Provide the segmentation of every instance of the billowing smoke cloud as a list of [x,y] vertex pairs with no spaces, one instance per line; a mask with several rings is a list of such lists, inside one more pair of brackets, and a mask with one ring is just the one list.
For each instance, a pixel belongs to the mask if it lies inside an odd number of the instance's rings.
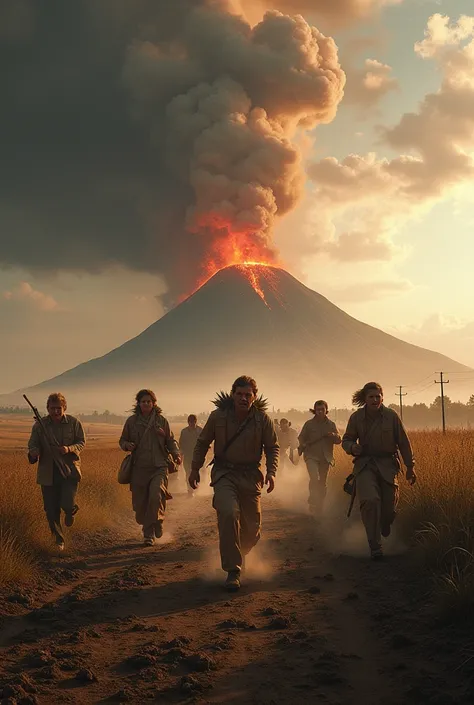
[[302,170],[299,151],[293,139],[296,130],[332,120],[342,96],[345,78],[338,62],[336,45],[299,16],[290,17],[271,11],[254,27],[230,11],[230,4],[208,0],[78,0],[73,7],[51,0],[40,3],[13,1],[0,35],[2,102],[0,127],[6,146],[0,166],[0,231],[3,245],[0,257],[4,264],[35,268],[53,268],[99,271],[115,261],[133,268],[163,273],[173,296],[187,290],[199,278],[200,270],[212,260],[225,265],[231,247],[249,258],[274,256],[270,233],[275,217],[292,209],[302,189]]

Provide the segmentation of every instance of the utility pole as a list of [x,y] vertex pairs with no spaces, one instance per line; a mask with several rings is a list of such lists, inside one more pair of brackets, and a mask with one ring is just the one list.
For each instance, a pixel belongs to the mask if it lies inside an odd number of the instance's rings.
[[399,398],[400,419],[403,420],[403,409],[402,398],[408,394],[406,393],[402,393],[402,389],[404,388],[404,385],[399,385],[399,390],[397,394]]
[[440,374],[440,381],[435,380],[435,383],[440,384],[441,396],[442,421],[442,431],[444,435],[446,432],[445,408],[444,395],[444,385],[449,383],[449,380],[443,380],[443,374],[442,370],[439,374]]

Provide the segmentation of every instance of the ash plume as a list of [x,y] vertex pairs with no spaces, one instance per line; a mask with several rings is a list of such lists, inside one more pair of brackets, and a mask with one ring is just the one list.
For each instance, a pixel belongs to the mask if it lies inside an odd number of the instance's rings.
[[14,0],[0,5],[0,39],[2,103],[0,122],[5,147],[0,168],[0,229],[2,240],[0,263],[30,269],[99,271],[115,263],[164,275],[173,298],[189,288],[199,277],[200,270],[213,259],[220,267],[230,259],[229,248],[250,259],[275,259],[271,231],[275,218],[291,210],[301,193],[303,177],[301,157],[294,138],[296,130],[332,120],[342,96],[345,78],[339,63],[335,44],[299,16],[290,17],[271,10],[253,28],[225,2],[197,0],[80,0],[72,5],[48,0],[41,3]]

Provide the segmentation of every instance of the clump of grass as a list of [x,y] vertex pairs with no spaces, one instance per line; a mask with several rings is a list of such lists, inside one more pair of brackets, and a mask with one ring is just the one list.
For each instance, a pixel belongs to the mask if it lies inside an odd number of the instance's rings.
[[36,576],[36,572],[33,557],[23,547],[17,537],[8,532],[0,531],[0,585],[3,585],[27,582]]
[[[38,561],[54,551],[54,547],[44,513],[40,488],[36,483],[36,466],[30,466],[22,452],[0,453],[0,464],[2,471],[2,482],[0,486],[0,587],[13,582],[27,582],[34,576]],[[126,487],[118,485],[116,478],[117,469],[123,456],[120,450],[101,450],[85,450],[83,457],[83,479],[79,485],[78,500],[80,511],[77,524],[71,531],[90,534],[118,524],[119,517],[123,517],[124,511],[130,511],[130,497]]]

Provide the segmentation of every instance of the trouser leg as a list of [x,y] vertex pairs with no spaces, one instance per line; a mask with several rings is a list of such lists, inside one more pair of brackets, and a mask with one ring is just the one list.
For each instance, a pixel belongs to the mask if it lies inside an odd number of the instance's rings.
[[227,572],[236,571],[240,571],[242,566],[240,522],[241,513],[237,486],[229,476],[224,476],[218,480],[214,487],[214,491],[213,506],[217,513],[219,537],[219,544],[222,569]]
[[63,511],[67,514],[73,514],[76,506],[75,504],[76,494],[77,496],[78,483],[74,481],[73,482],[70,478],[62,481],[61,485],[60,506]]
[[384,478],[380,478],[381,500],[381,524],[382,528],[389,528],[393,522],[396,516],[396,511],[398,503],[399,493],[399,489],[397,484],[387,482]]
[[61,524],[61,486],[58,482],[49,486],[41,485],[44,509],[50,530],[57,543],[64,543],[64,537]]
[[244,556],[258,543],[261,535],[261,494],[260,489],[253,484],[250,488],[242,488],[239,493],[240,505],[240,521],[241,551]]
[[381,514],[382,500],[381,479],[377,470],[368,465],[357,475],[356,482],[356,490],[359,498],[361,518],[365,528],[369,545],[372,550],[380,549],[381,545]]
[[308,503],[312,512],[317,513],[321,512],[326,492],[326,484],[329,465],[312,459],[307,459],[306,463],[309,476],[309,494]]
[[188,494],[192,495],[194,491],[193,490],[189,484],[189,478],[191,471],[191,460],[187,461],[186,459],[183,465],[184,465],[185,477],[186,486]]
[[329,469],[329,463],[321,461],[318,466],[318,479],[316,483],[315,489],[316,493],[316,500],[315,507],[317,512],[321,514],[323,510],[324,502],[326,497],[327,491],[327,480]]
[[132,484],[131,488],[132,492],[132,505],[135,512],[135,516],[137,523],[143,526],[144,538],[153,538],[155,535],[155,524],[161,524],[164,518],[166,509],[166,492],[168,484],[167,471],[161,468],[151,479],[146,485],[142,485]]

